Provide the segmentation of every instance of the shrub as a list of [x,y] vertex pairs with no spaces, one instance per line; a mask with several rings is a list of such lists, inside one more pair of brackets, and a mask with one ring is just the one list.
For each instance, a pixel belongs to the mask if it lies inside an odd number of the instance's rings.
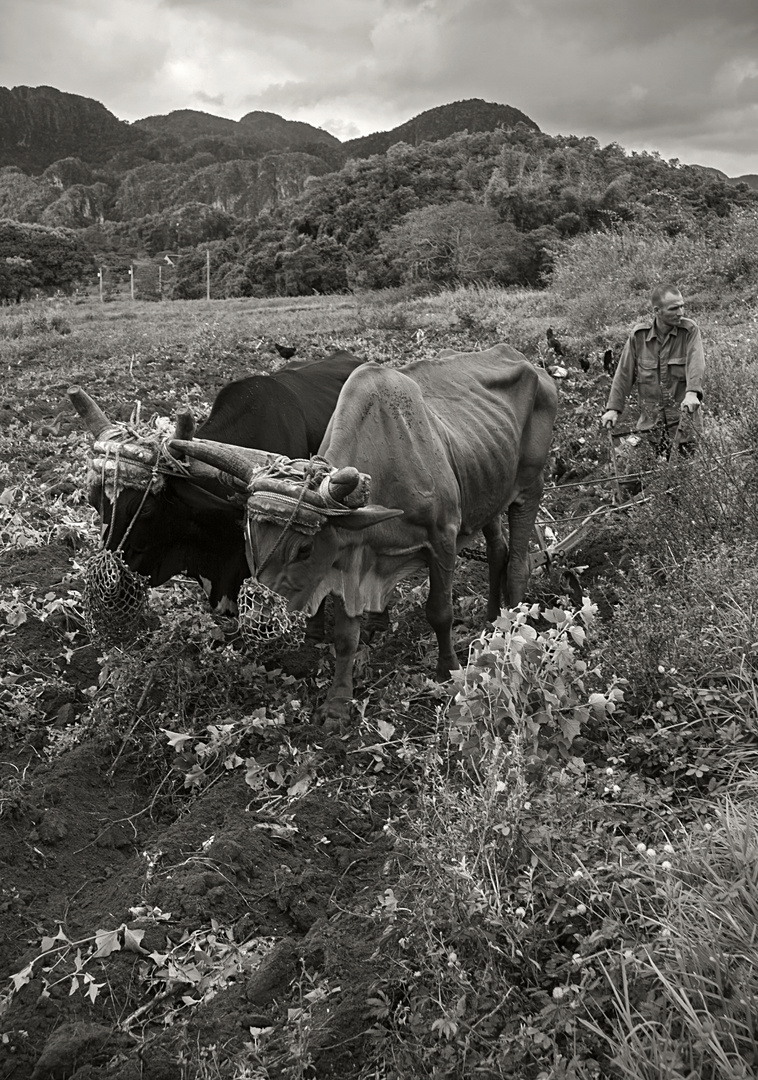
[[[609,716],[622,696],[618,688],[592,695],[586,687],[587,665],[577,654],[586,644],[584,626],[592,624],[594,613],[588,604],[580,613],[554,609],[540,612],[525,606],[498,619],[494,632],[481,635],[458,682],[459,692],[427,752],[416,805],[393,833],[406,867],[395,888],[387,890],[375,909],[375,918],[385,924],[386,949],[394,961],[368,1001],[378,1021],[375,1035],[388,1077],[419,1075],[537,1078],[545,1057],[578,1063],[595,1055],[590,1044],[577,1045],[575,1015],[581,970],[573,958],[590,925],[599,930],[609,909],[589,916],[588,898],[622,882],[622,891],[634,891],[633,877],[623,870],[600,821],[616,819],[606,802],[622,795],[622,786],[609,783],[609,769],[588,769],[569,753],[575,734],[590,715]],[[580,867],[584,863],[603,863],[598,873],[608,881],[599,888]],[[617,941],[621,901],[614,897],[614,924],[604,936]],[[528,622],[539,615],[544,628],[538,631]],[[624,852],[630,848],[626,838],[617,839]],[[627,828],[634,816],[625,813]]]
[[11,339],[17,339],[52,332],[65,336],[71,334],[72,330],[70,324],[66,318],[58,314],[49,316],[36,308],[25,309],[23,314],[0,321],[0,338]]
[[549,284],[555,298],[569,305],[575,326],[591,333],[620,323],[627,324],[639,313],[648,309],[650,293],[655,285],[664,281],[675,281],[685,295],[699,294],[703,289],[716,289],[736,283],[750,284],[758,277],[758,258],[755,254],[758,231],[758,215],[753,209],[735,211],[731,217],[709,223],[708,227],[690,235],[683,233],[671,236],[655,224],[635,223],[618,225],[615,229],[581,235],[563,244],[556,254]]

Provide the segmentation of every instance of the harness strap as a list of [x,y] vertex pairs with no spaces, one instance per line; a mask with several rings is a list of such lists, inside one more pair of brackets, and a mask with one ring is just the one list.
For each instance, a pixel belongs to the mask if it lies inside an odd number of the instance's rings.
[[[263,571],[282,542],[287,531],[292,524],[308,489],[308,484],[312,470],[306,465],[304,480],[296,500],[292,500],[294,504],[289,519],[284,525],[274,544],[263,561],[260,567],[256,569],[255,578]],[[246,535],[251,551],[253,551],[250,515],[246,515],[245,521]]]
[[[151,475],[145,488],[139,504],[127,527],[121,540],[115,550],[120,555],[131,531],[144,506],[146,499],[158,477],[158,465],[157,460],[151,469]],[[106,548],[111,540],[115,524],[115,511],[118,492],[118,476],[120,457],[120,446],[116,444],[112,448],[114,452],[114,500],[112,504],[111,517],[106,537]],[[101,488],[100,517],[104,520],[104,505],[106,485],[106,471],[111,447],[107,447],[101,470]]]

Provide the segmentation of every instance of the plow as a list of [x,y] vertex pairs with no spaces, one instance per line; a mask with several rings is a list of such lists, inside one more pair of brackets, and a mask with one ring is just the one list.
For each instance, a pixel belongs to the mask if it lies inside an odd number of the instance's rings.
[[[621,474],[616,442],[627,439],[631,448],[639,444],[639,436],[630,431],[614,433],[608,430],[609,458],[612,471],[611,475],[571,482],[549,489],[548,498],[541,509],[541,517],[535,524],[529,570],[533,572],[554,563],[565,563],[570,552],[582,544],[598,521],[620,512],[627,512],[632,506],[650,500],[641,489],[643,479],[655,470]],[[579,506],[555,517],[550,510],[551,495],[564,494],[570,488],[576,488],[580,496]],[[602,501],[591,509],[587,509],[587,492],[606,485],[611,489],[611,501]],[[635,487],[640,487],[639,491],[631,491]]]

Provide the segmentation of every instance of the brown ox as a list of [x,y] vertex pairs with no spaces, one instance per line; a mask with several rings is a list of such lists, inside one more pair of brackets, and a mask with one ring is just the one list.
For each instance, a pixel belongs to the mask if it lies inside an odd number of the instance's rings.
[[[358,368],[346,381],[318,454],[321,461],[295,462],[279,474],[246,457],[246,450],[196,440],[172,445],[248,482],[247,532],[250,567],[262,583],[287,598],[290,609],[314,612],[325,595],[335,595],[335,674],[324,708],[330,718],[345,719],[353,693],[353,662],[358,645],[361,613],[383,610],[396,583],[417,568],[426,567],[430,578],[426,614],[440,645],[436,677],[442,681],[459,665],[452,642],[452,585],[457,552],[482,531],[486,540],[490,578],[487,616],[496,619],[503,600],[508,607],[522,601],[529,574],[528,547],[543,489],[543,472],[550,446],[558,396],[551,378],[506,344],[478,353],[446,353],[436,361],[418,361],[398,370],[371,363]],[[370,500],[361,506],[360,481],[370,478]],[[508,515],[509,548],[502,534],[501,514]]]

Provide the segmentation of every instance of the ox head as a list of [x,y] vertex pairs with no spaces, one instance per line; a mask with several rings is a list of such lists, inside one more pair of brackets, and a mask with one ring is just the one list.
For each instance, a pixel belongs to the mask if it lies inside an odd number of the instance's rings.
[[[186,573],[201,582],[215,611],[236,611],[236,595],[247,571],[241,527],[243,511],[228,502],[230,490],[216,471],[194,460],[188,466],[176,461],[174,473],[171,460],[162,453],[160,437],[140,438],[125,425],[112,422],[92,398],[77,385],[69,390],[71,401],[94,437],[94,454],[87,477],[87,500],[99,512],[104,546],[111,551],[120,550],[129,568],[147,578],[151,586],[158,586],[177,574]],[[174,437],[191,441],[195,430],[195,421],[189,409],[176,415]]]
[[353,467],[333,468],[324,459],[314,458],[309,461],[295,461],[281,457],[262,462],[260,452],[199,439],[189,442],[174,439],[172,446],[238,478],[246,484],[248,493],[245,528],[247,557],[251,572],[260,582],[287,599],[290,609],[313,614],[327,592],[342,592],[338,584],[359,553],[360,541],[356,534],[402,514],[401,510],[368,503],[370,478]]

